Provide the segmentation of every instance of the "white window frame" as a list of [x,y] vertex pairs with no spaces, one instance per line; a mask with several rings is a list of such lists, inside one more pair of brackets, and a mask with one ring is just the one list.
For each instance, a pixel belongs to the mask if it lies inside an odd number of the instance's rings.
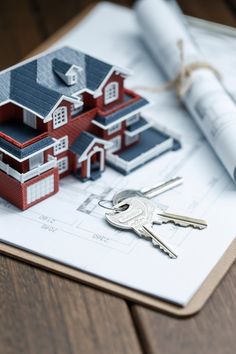
[[115,152],[121,149],[121,136],[119,135],[115,137],[112,139],[108,141],[116,144],[114,145],[116,146],[112,146],[109,150],[109,151],[114,152]]
[[[57,163],[59,174],[61,174],[67,171],[68,169],[69,164],[68,163],[68,158],[67,156],[62,158],[61,158],[57,160]],[[64,167],[60,167],[60,164],[64,164]]]
[[108,104],[118,99],[119,95],[119,83],[115,81],[114,81],[110,83],[105,87],[104,103],[107,104]]
[[108,135],[110,135],[121,130],[121,121],[120,123],[117,123],[113,124],[109,129],[108,127],[107,133],[108,131]]
[[43,151],[42,151],[38,153],[29,158],[29,169],[32,170],[36,168],[44,163],[44,155]]
[[68,136],[65,136],[61,138],[57,140],[57,141],[53,148],[54,155],[57,155],[68,150],[69,143],[68,140]]
[[58,107],[53,113],[53,128],[56,129],[64,125],[68,122],[67,109],[67,107],[65,106],[60,106],[62,107]]
[[133,136],[125,135],[125,145],[128,146],[136,142],[137,140],[138,142],[139,134]]
[[130,117],[126,120],[126,126],[129,126],[139,121],[140,117],[140,114],[138,113]]
[[32,184],[27,187],[27,203],[28,205],[54,192],[55,187],[54,176],[55,175],[51,175],[49,176],[44,178],[37,182]]

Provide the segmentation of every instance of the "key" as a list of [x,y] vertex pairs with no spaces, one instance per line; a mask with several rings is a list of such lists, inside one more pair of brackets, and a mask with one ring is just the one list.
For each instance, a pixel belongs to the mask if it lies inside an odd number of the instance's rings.
[[[204,220],[190,217],[182,215],[170,213],[164,211],[156,206],[156,204],[152,201],[151,200],[144,197],[135,197],[135,199],[142,199],[143,204],[146,204],[146,207],[150,206],[149,207],[150,219],[152,223],[153,224],[157,224],[162,225],[160,224],[172,222],[176,225],[184,227],[192,227],[198,229],[203,229],[207,227],[207,222]],[[118,204],[121,209],[122,205],[126,205],[128,200],[128,206],[130,202],[131,197],[127,199],[123,200],[124,201]]]
[[149,199],[159,195],[180,185],[184,182],[182,177],[177,177],[160,183],[156,185],[149,188],[143,188],[140,190],[129,189],[118,192],[113,196],[112,201],[113,205],[115,205],[119,203],[124,199],[136,196],[144,197],[149,198]]
[[[158,246],[161,250],[168,254],[169,258],[177,258],[177,254],[167,242],[159,235],[155,232],[152,226],[153,222],[153,203],[145,203],[149,200],[144,197],[133,197],[125,199],[121,204],[117,204],[115,209],[111,212],[105,214],[105,217],[108,222],[115,227],[122,229],[133,230],[137,235],[141,237],[150,238],[154,246]],[[128,208],[124,210],[123,206],[128,204]],[[119,212],[120,206],[121,208]]]

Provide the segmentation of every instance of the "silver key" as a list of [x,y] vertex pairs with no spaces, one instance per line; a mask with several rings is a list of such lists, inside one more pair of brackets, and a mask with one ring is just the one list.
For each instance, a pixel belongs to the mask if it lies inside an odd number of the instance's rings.
[[[162,250],[169,255],[170,258],[177,258],[177,253],[168,245],[166,241],[155,232],[152,227],[153,221],[153,203],[147,203],[149,200],[144,197],[133,197],[125,199],[122,203],[118,204],[113,212],[107,213],[105,215],[107,221],[112,225],[118,228],[123,229],[130,229],[134,231],[141,237],[151,238],[153,245],[158,246]],[[128,205],[128,208],[125,210],[118,211],[121,206],[121,209],[124,205]]]
[[160,183],[154,186],[147,188],[143,188],[140,190],[129,189],[118,192],[114,195],[112,201],[113,205],[115,205],[123,201],[124,199],[137,196],[149,198],[149,199],[159,195],[180,185],[184,182],[182,177],[177,177]]
[[[203,229],[207,227],[207,222],[204,220],[190,217],[178,214],[169,213],[164,211],[156,206],[156,204],[152,201],[151,200],[144,197],[135,197],[135,199],[140,199],[146,206],[147,208],[149,205],[150,220],[151,220],[153,224],[157,224],[162,225],[160,224],[172,222],[176,225],[184,227],[191,227],[199,229]],[[125,205],[129,205],[131,197],[118,204],[120,208]],[[126,202],[128,201],[129,203]]]

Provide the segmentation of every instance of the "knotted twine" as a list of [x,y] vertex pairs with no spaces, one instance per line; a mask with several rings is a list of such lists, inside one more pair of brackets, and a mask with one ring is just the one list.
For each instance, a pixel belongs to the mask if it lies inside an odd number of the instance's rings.
[[175,89],[177,96],[180,98],[185,95],[185,94],[190,87],[192,83],[191,78],[193,72],[200,69],[207,69],[213,72],[216,77],[222,82],[222,77],[218,70],[206,61],[198,61],[187,64],[185,64],[184,59],[184,44],[181,38],[177,43],[178,48],[180,57],[180,68],[179,72],[174,79],[169,81],[162,85],[158,87],[137,86],[132,89],[137,90],[141,90],[150,92],[154,93],[158,93],[169,90]]

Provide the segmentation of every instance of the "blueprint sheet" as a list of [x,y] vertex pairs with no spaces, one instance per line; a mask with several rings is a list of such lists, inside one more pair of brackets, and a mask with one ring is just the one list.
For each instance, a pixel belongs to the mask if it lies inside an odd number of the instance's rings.
[[[162,129],[173,132],[180,137],[183,145],[182,149],[165,154],[125,177],[108,167],[100,180],[93,182],[81,183],[71,175],[60,182],[60,193],[24,212],[18,210],[5,201],[0,199],[0,233],[2,241],[74,267],[139,291],[173,302],[182,306],[186,305],[201,285],[233,240],[236,233],[235,209],[236,205],[236,188],[214,153],[191,118],[180,104],[172,92],[145,95],[154,103],[147,113]],[[138,85],[146,85],[157,86],[164,82],[164,78],[140,40],[139,30],[133,11],[110,4],[100,3],[84,21],[61,39],[55,46],[69,45],[118,65],[131,68],[135,74],[127,80],[127,86],[132,88]],[[176,260],[172,260],[152,246],[151,242],[141,239],[131,232],[114,229],[104,221],[104,210],[97,205],[99,199],[110,199],[115,191],[130,186],[138,188],[175,176],[184,176],[184,185],[155,199],[156,203],[167,211],[173,211],[206,219],[209,225],[207,229],[201,231],[169,225],[156,226],[157,230],[177,251],[179,256]],[[236,37],[196,26],[191,26],[191,32],[204,54],[225,75],[225,85],[232,91],[232,96],[236,96]]]

